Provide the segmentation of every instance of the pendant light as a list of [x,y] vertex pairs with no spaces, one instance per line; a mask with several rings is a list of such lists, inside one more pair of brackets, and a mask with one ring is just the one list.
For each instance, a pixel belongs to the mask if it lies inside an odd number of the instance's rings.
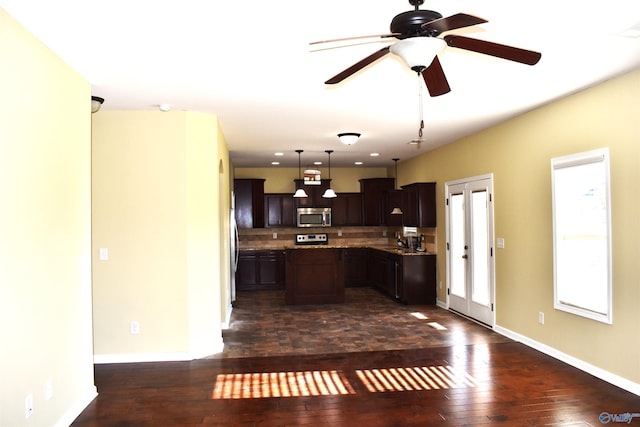
[[[300,186],[296,191],[293,196],[295,198],[304,198],[308,197],[307,193],[305,191],[302,187],[302,182],[301,182]],[[299,157],[298,164],[299,174],[299,178],[300,182],[302,180],[301,173],[301,167],[300,156],[303,151],[299,149],[294,151],[298,153],[298,159]]]
[[[324,198],[335,198],[338,196],[337,195],[331,187],[330,183],[328,188],[327,188],[322,196]],[[326,153],[328,153],[328,171],[329,182],[331,179],[331,168],[330,157],[333,150],[325,150]]]
[[[394,186],[394,190],[397,190],[397,174],[398,176],[397,169],[397,164],[399,160],[399,158],[393,158],[395,159],[391,159],[395,162],[395,171]],[[403,213],[400,207],[394,207],[391,213],[393,215],[402,215]]]

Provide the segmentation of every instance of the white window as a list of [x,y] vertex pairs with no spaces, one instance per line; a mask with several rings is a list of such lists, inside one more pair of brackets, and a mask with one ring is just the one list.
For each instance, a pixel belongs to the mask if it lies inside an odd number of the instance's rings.
[[554,308],[607,323],[612,323],[611,234],[609,151],[605,148],[597,150],[551,159],[552,178],[554,273]]

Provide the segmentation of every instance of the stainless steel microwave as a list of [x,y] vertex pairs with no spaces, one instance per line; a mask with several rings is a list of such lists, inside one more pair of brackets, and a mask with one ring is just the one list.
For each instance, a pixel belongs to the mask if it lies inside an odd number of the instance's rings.
[[297,208],[297,227],[331,227],[331,208]]

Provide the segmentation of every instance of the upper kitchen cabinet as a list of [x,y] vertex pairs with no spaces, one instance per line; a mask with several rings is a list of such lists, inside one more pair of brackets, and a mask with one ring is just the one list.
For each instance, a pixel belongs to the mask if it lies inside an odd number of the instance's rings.
[[234,179],[235,211],[236,221],[239,228],[262,228],[265,226],[264,215],[264,185],[265,179]]
[[360,226],[364,223],[362,217],[363,210],[362,206],[363,198],[361,193],[339,193],[337,198],[332,199],[332,226]]
[[305,185],[301,179],[294,180],[296,190],[301,187],[304,189],[308,196],[307,198],[296,198],[296,207],[332,207],[332,199],[324,198],[322,196],[327,188],[329,188],[331,180],[327,179],[323,179],[320,181],[320,185]]
[[291,193],[269,193],[264,195],[264,214],[266,218],[265,227],[296,227],[295,208],[295,200]]
[[403,212],[403,225],[407,226],[422,227],[436,227],[436,182],[428,183],[415,183],[403,186],[402,187],[404,203]]
[[363,225],[368,226],[377,226],[386,225],[388,205],[388,193],[394,190],[395,184],[394,178],[369,178],[360,180],[361,191],[363,199]]

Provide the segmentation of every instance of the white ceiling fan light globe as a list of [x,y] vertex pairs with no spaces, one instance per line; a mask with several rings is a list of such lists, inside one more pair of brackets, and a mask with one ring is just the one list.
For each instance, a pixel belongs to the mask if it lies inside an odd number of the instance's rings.
[[421,71],[431,65],[432,62],[436,55],[446,47],[446,42],[441,39],[433,37],[422,37],[413,37],[404,39],[397,42],[390,46],[390,52],[400,57],[411,69]]

